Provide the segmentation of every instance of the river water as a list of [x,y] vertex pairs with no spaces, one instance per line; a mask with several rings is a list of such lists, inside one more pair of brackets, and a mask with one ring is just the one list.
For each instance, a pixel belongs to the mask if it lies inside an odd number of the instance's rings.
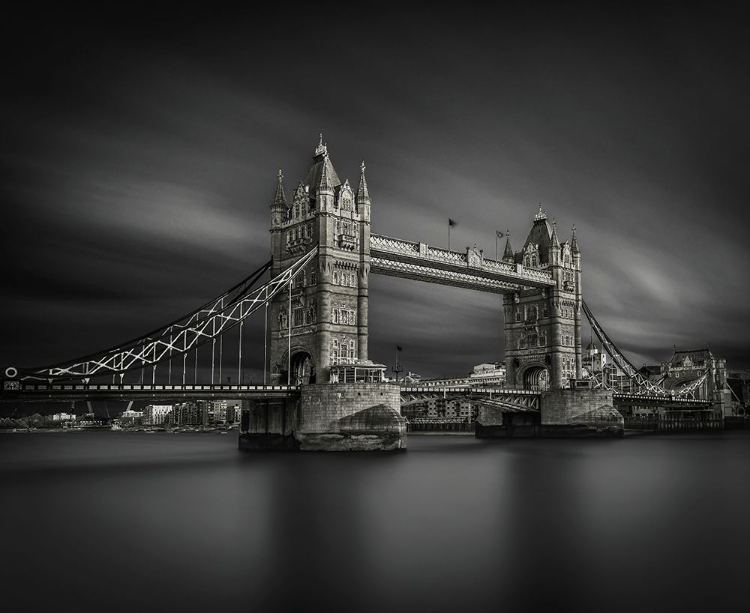
[[312,611],[741,611],[750,603],[750,432],[628,437],[616,440],[477,440],[470,436],[410,435],[406,453],[249,453],[237,451],[237,434],[99,432],[0,434],[1,610],[6,611]]

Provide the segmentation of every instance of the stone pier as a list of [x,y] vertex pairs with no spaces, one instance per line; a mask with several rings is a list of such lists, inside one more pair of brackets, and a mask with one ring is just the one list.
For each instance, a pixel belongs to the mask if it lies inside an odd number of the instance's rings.
[[349,451],[394,451],[406,449],[406,419],[400,415],[400,386],[382,380],[383,365],[359,364],[334,369],[335,382],[302,385],[298,396],[276,399],[247,400],[243,405],[239,444],[239,449],[254,450]]
[[500,409],[489,407],[481,407],[476,425],[476,437],[481,438],[509,438],[594,437],[621,437],[624,433],[624,417],[613,407],[612,392],[608,391],[575,386],[571,388],[553,390],[542,393],[539,412],[505,412]]

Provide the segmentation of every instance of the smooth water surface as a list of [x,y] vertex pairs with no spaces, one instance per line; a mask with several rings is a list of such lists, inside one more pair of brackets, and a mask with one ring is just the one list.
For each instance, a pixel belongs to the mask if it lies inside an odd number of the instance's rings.
[[477,440],[469,436],[410,436],[406,453],[248,453],[238,451],[236,435],[108,432],[0,434],[2,611],[297,611],[746,611],[750,591],[750,432],[630,437],[619,440]]

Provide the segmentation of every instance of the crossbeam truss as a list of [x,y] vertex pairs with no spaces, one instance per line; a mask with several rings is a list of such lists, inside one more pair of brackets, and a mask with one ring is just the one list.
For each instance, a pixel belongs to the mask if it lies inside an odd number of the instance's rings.
[[374,234],[370,236],[371,271],[374,273],[500,294],[516,291],[524,287],[535,287],[546,288],[554,285],[551,271],[526,268],[519,264],[493,260],[484,258],[483,252],[470,248],[464,253],[435,248],[424,243],[418,243]]
[[317,245],[286,270],[257,289],[251,289],[271,266],[270,261],[228,291],[194,311],[164,327],[142,337],[93,355],[46,367],[19,370],[19,379],[49,381],[75,379],[82,379],[86,384],[91,376],[112,375],[123,376],[125,372],[166,361],[176,356],[184,356],[201,345],[213,341],[231,329],[243,323],[245,319],[267,303],[293,281],[318,253]]
[[[651,381],[643,376],[622,353],[611,340],[596,319],[586,303],[582,300],[582,308],[593,330],[607,353],[618,367],[638,388],[642,392],[646,394],[664,397],[672,397],[680,399],[691,398],[695,399],[695,393],[708,377],[708,371],[697,379],[687,383],[676,390],[668,390],[663,386],[664,376],[655,382]],[[595,381],[595,388],[613,389],[601,377],[584,367],[584,376]]]

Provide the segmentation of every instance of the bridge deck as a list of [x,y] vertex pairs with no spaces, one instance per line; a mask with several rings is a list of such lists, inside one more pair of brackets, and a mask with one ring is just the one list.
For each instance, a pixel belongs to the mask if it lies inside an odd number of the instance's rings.
[[253,385],[209,385],[113,384],[29,384],[21,383],[17,389],[4,391],[0,398],[0,402],[32,401],[36,402],[45,401],[54,402],[72,400],[132,400],[158,398],[163,399],[216,399],[223,398],[230,399],[281,397],[298,394],[299,386],[277,385],[273,386]]

